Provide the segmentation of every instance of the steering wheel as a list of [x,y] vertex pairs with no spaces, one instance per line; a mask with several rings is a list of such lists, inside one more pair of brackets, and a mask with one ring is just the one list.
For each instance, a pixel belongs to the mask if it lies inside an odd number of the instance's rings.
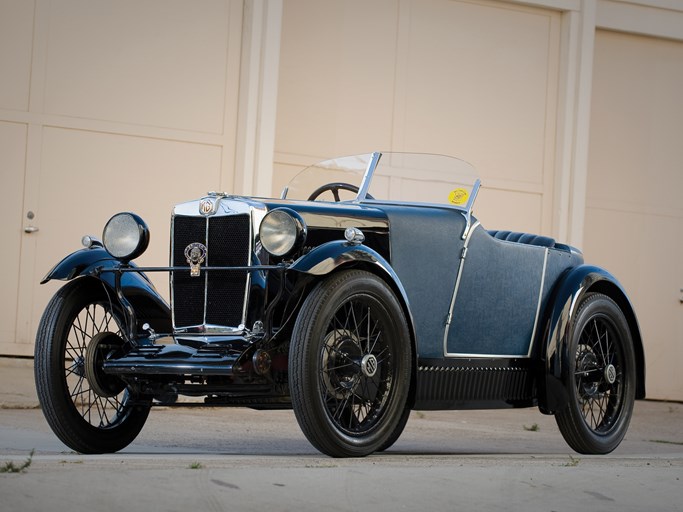
[[[314,201],[325,192],[329,191],[333,194],[335,202],[340,202],[341,200],[339,194],[339,190],[346,190],[357,194],[360,189],[356,186],[348,183],[340,182],[333,182],[321,186],[312,192],[308,198],[309,201]],[[366,199],[375,199],[370,194],[366,194]]]

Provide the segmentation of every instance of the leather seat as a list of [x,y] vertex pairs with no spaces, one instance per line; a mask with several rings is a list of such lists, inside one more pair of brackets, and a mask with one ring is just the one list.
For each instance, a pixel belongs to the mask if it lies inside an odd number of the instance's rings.
[[494,230],[489,230],[488,233],[493,237],[497,239],[502,240],[550,248],[555,247],[555,241],[553,238],[545,236],[526,233]]

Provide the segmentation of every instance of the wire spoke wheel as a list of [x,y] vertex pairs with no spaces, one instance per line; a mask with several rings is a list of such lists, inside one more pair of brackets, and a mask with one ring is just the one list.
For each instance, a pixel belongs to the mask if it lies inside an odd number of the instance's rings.
[[593,318],[592,322],[584,328],[576,354],[576,369],[574,373],[578,395],[582,404],[582,411],[584,419],[590,429],[596,432],[609,431],[617,418],[623,402],[623,351],[615,341],[617,337],[609,321],[604,318]]
[[329,419],[341,430],[351,435],[362,433],[372,428],[381,417],[391,390],[392,382],[392,352],[379,319],[373,317],[372,305],[359,298],[354,298],[340,306],[337,312],[332,318],[322,347],[319,374],[321,399],[325,405]]
[[303,305],[295,326],[290,351],[290,389],[294,411],[304,433],[312,444],[322,452],[332,456],[362,456],[387,447],[399,436],[407,418],[404,414],[409,389],[412,353],[407,325],[400,305],[391,291],[380,278],[363,271],[347,271],[333,275],[313,290]]
[[95,388],[92,377],[86,378],[87,351],[93,347],[93,340],[102,339],[100,335],[105,334],[121,335],[121,327],[118,320],[114,317],[108,305],[98,304],[89,304],[77,314],[72,323],[66,339],[64,366],[66,385],[69,391],[69,395],[76,409],[82,418],[91,425],[98,428],[110,428],[123,421],[130,410],[130,396],[124,385],[120,386],[121,390],[112,396],[101,394]]
[[581,453],[608,453],[618,446],[624,436],[632,414],[635,391],[635,367],[633,347],[629,329],[623,314],[615,302],[603,295],[593,294],[585,298],[579,308],[573,323],[572,338],[569,348],[568,374],[567,383],[570,402],[566,408],[556,414],[558,425],[565,438],[572,448]]
[[122,380],[104,373],[101,366],[104,359],[123,347],[124,343],[121,333],[123,324],[122,317],[101,282],[87,278],[81,278],[68,283],[56,293],[46,308],[40,323],[36,340],[35,359],[36,388],[43,412],[53,431],[67,446],[81,453],[108,453],[117,451],[128,445],[141,430],[149,413],[151,401],[134,396]]

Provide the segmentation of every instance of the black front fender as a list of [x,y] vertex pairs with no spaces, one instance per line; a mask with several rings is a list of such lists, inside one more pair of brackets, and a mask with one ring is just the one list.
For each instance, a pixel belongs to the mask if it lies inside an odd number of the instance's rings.
[[409,312],[409,304],[406,292],[398,276],[388,262],[377,252],[366,245],[349,243],[344,241],[333,241],[323,244],[297,260],[287,270],[314,276],[325,276],[340,268],[347,266],[363,266],[380,275],[398,294]]
[[568,360],[568,345],[572,336],[571,328],[573,319],[579,304],[588,293],[602,293],[616,302],[624,314],[630,328],[636,359],[636,398],[645,398],[645,366],[643,345],[640,331],[635,313],[626,293],[615,277],[602,268],[586,265],[581,265],[570,270],[556,285],[546,313],[544,338],[541,346],[542,350],[540,357],[546,371],[539,390],[539,407],[543,413],[552,413],[560,409],[567,403],[568,397],[566,390],[566,367]]
[[[116,270],[122,264],[100,246],[76,251],[67,256],[51,269],[41,281],[42,285],[52,280],[60,280],[67,281],[77,278],[90,278],[99,280],[116,296]],[[141,272],[126,272],[121,274],[121,288],[123,294],[135,310],[138,320],[149,323],[154,329],[160,332],[172,332],[171,312],[168,304],[158,292],[147,276]],[[135,267],[134,263],[129,263],[128,267]]]
[[82,249],[74,252],[65,257],[50,270],[41,281],[40,284],[44,284],[54,279],[67,281],[79,276],[86,275],[93,275],[98,267],[113,267],[119,263],[101,247],[93,247],[88,249]]

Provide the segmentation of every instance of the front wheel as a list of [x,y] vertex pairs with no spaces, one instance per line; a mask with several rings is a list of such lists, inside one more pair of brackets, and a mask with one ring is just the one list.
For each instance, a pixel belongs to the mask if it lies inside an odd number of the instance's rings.
[[102,283],[88,278],[81,278],[70,282],[60,289],[48,304],[39,324],[35,349],[35,378],[38,397],[46,420],[60,440],[79,453],[111,453],[126,447],[138,435],[148,416],[151,404],[150,400],[137,399],[120,379],[104,374],[101,369],[101,363],[108,353],[121,348],[123,341],[120,335],[123,324],[122,316],[113,304]]
[[295,325],[290,350],[289,376],[293,407],[298,422],[309,441],[321,452],[334,457],[365,456],[390,445],[400,433],[410,386],[412,355],[408,326],[400,304],[389,287],[375,275],[362,271],[352,270],[338,273],[320,283],[305,300]]
[[591,294],[583,300],[572,323],[565,380],[569,400],[567,405],[556,413],[556,421],[565,440],[576,452],[587,454],[603,454],[611,452],[620,444],[627,430],[633,410],[635,393],[635,359],[632,339],[627,321],[618,305],[610,298],[601,294]]

